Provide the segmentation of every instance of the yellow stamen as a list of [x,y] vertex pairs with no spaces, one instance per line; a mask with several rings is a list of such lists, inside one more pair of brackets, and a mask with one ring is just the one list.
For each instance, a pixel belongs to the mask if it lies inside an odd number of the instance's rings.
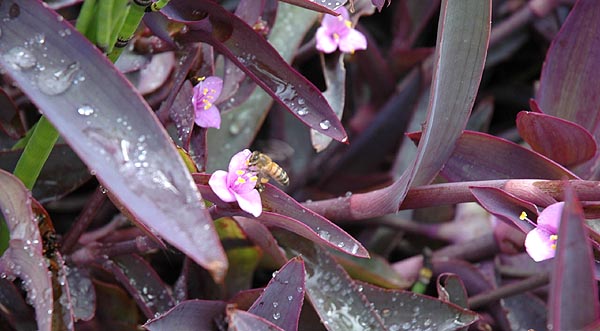
[[242,184],[246,183],[246,180],[244,178],[240,177],[238,177],[235,183],[238,184]]
[[257,176],[253,176],[248,179],[252,182],[256,182],[258,179],[258,177]]
[[243,175],[245,172],[242,170],[236,170],[236,172],[235,173],[239,176]]
[[351,22],[349,20],[345,20],[344,24],[349,28],[351,28]]
[[333,36],[334,40],[338,41],[340,38],[338,34],[337,33],[333,33]]
[[556,246],[557,239],[558,241],[558,236],[556,235],[550,235],[549,239],[555,243],[551,244],[551,248],[554,250],[556,250],[557,244]]
[[527,218],[527,213],[524,211],[520,214],[519,219],[522,220],[526,220]]

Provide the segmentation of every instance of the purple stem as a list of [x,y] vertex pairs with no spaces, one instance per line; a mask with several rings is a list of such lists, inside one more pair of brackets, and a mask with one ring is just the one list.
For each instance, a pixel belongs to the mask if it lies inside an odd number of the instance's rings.
[[61,245],[61,252],[64,256],[71,252],[76,245],[80,237],[93,221],[95,216],[106,199],[105,194],[103,193],[101,188],[97,188],[92,195],[83,209],[81,213],[69,230],[64,236]]
[[490,291],[479,294],[469,298],[468,303],[469,308],[473,310],[484,306],[503,298],[508,297],[526,292],[548,284],[549,280],[549,273],[545,272],[534,275],[522,280],[505,285]]

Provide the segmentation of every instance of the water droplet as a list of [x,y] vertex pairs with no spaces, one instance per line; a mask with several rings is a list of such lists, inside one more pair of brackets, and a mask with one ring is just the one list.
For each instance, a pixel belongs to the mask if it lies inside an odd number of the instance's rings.
[[41,45],[45,43],[45,35],[43,33],[39,33],[34,36],[35,37],[35,41],[39,44]]
[[78,114],[82,115],[83,116],[89,116],[93,114],[94,114],[95,111],[94,108],[87,104],[84,104],[77,109]]
[[6,61],[15,69],[28,69],[33,67],[37,62],[36,58],[30,51],[23,47],[18,46],[11,49],[3,56]]
[[347,191],[344,196],[347,197],[347,198],[352,196],[352,192],[351,191]]
[[322,230],[318,232],[318,235],[325,240],[329,240],[330,238],[330,233],[328,231]]
[[74,62],[63,69],[57,69],[59,70],[49,68],[43,71],[38,75],[37,82],[40,91],[48,95],[57,95],[66,91],[71,85],[79,69],[79,62]]
[[308,114],[309,112],[307,108],[301,108],[297,110],[297,114],[300,116],[304,116]]
[[319,125],[321,129],[326,130],[330,128],[331,126],[331,124],[329,120],[324,120],[320,122]]
[[281,316],[282,315],[278,312],[274,312],[276,313],[273,313],[273,318],[274,320],[278,320]]
[[287,297],[288,301],[292,301],[293,300],[293,296],[290,295]]

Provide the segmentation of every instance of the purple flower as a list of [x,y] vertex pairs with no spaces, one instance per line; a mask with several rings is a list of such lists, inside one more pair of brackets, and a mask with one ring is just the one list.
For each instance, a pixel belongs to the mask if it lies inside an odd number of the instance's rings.
[[564,202],[559,202],[551,205],[544,209],[540,214],[537,220],[537,226],[527,234],[525,241],[525,247],[528,254],[532,257],[534,261],[538,262],[552,258],[555,256],[558,230],[564,205]]
[[354,53],[355,50],[367,49],[367,41],[364,35],[351,27],[351,23],[349,20],[349,14],[345,7],[341,7],[336,10],[336,12],[342,14],[339,16],[335,16],[326,14],[323,19],[316,33],[316,49],[325,53],[332,53],[339,47],[340,51],[347,53]]
[[223,82],[221,78],[214,76],[210,76],[202,79],[194,88],[194,93],[192,98],[192,102],[195,113],[195,123],[199,126],[206,128],[212,127],[213,128],[220,128],[221,118],[219,110],[214,104],[214,101],[218,98],[221,93],[223,85]]
[[249,169],[247,162],[251,154],[250,150],[245,149],[232,157],[229,164],[228,172],[220,170],[215,171],[209,179],[209,185],[215,194],[224,202],[232,202],[237,201],[240,208],[245,211],[257,217],[262,213],[262,206],[260,194],[255,188],[258,180],[257,174]]

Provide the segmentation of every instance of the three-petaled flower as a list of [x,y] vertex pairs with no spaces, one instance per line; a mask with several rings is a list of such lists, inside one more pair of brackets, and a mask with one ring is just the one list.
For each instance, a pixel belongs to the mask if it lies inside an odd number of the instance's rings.
[[354,53],[355,50],[362,50],[367,48],[367,41],[365,36],[360,32],[351,27],[351,23],[349,20],[349,13],[345,7],[340,7],[335,11],[342,15],[336,16],[326,14],[323,19],[316,33],[316,49],[325,53],[332,53],[339,47],[340,51],[347,53]]
[[198,84],[193,89],[192,103],[194,108],[195,116],[195,123],[199,126],[207,128],[211,127],[214,128],[220,128],[221,118],[219,109],[213,104],[222,92],[223,82],[221,78],[214,76],[210,76],[201,78]]
[[246,149],[232,156],[229,164],[228,171],[218,170],[213,173],[209,180],[209,185],[215,194],[224,202],[232,202],[237,201],[240,208],[256,217],[262,213],[262,204],[259,192],[255,189],[258,179],[257,174],[249,169],[248,164],[248,160],[251,154],[250,150]]
[[[527,253],[531,256],[534,261],[538,262],[552,258],[555,256],[558,237],[557,235],[562,213],[564,206],[564,202],[558,202],[547,207],[542,211],[537,219],[537,226],[527,234],[525,241],[525,246]],[[522,213],[521,219],[526,219],[526,214]]]

